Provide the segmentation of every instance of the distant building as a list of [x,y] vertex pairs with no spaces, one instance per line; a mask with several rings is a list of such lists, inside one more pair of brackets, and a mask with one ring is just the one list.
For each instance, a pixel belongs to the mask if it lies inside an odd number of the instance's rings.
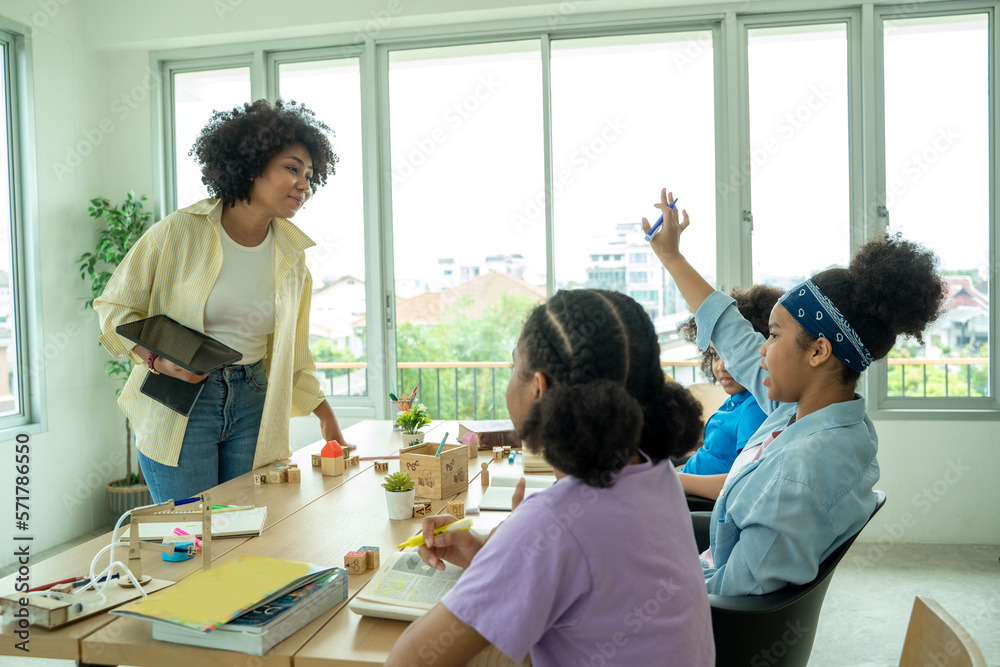
[[950,348],[953,354],[969,349],[975,350],[989,341],[989,309],[988,282],[976,283],[971,276],[945,276],[949,291],[945,301],[944,311],[933,327],[934,332],[928,342]]
[[[500,302],[504,295],[528,297],[537,303],[543,302],[546,298],[546,291],[544,287],[530,284],[513,275],[492,271],[451,288],[438,292],[427,292],[408,299],[396,299],[395,318],[396,325],[407,324],[422,326],[432,326],[450,318],[458,310],[470,318],[480,317],[489,306]],[[352,327],[361,328],[366,326],[366,317],[360,317],[352,323]]]
[[590,256],[587,271],[587,280],[584,286],[588,288],[614,290],[626,294],[639,302],[654,321],[662,316],[684,311],[686,308],[665,269],[650,248],[639,223],[618,223],[613,234],[596,238],[589,251]]
[[310,321],[310,334],[329,339],[337,346],[350,351],[356,358],[364,354],[363,341],[355,335],[352,323],[366,312],[365,284],[363,280],[350,276],[345,276],[316,290],[312,293]]
[[488,256],[481,262],[470,262],[459,264],[452,258],[440,258],[437,263],[438,271],[437,287],[431,291],[441,291],[458,285],[493,272],[510,275],[524,280],[525,274],[525,264],[523,256],[519,254],[511,254],[509,255],[494,255]]

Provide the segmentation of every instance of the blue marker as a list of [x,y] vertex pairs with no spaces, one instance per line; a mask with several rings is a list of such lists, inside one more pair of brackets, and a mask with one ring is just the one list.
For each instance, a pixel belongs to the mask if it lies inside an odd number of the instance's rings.
[[[663,222],[663,217],[661,213],[656,223],[652,226],[649,232],[644,237],[645,241],[649,242],[655,235],[659,232]],[[679,197],[669,204],[668,203],[669,208],[674,209]]]
[[448,432],[445,432],[444,436],[436,451],[435,456],[439,456],[439,455],[448,436]]

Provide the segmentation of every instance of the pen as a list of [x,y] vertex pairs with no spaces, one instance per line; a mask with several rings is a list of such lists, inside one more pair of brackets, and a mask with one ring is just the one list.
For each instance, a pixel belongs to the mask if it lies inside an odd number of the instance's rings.
[[448,432],[445,432],[444,436],[436,451],[435,456],[439,455],[448,436]]
[[221,513],[254,509],[254,506],[234,506],[224,507],[217,510],[213,509],[213,513]]
[[[439,535],[445,532],[449,532],[463,530],[468,530],[472,525],[471,519],[465,518],[437,528],[433,532],[434,535]],[[410,538],[403,543],[397,546],[398,549],[423,545],[425,541],[422,533],[421,533]]]
[[514,463],[516,452],[515,450],[511,450],[508,461],[510,463]]
[[[650,230],[644,237],[645,241],[649,241],[659,232],[662,225],[663,219],[663,215],[661,214],[658,219],[656,223],[652,226]],[[679,198],[677,198],[672,202],[668,204],[669,208],[674,209]]]
[[193,497],[189,498],[175,501],[174,502],[175,507],[199,501],[202,499],[199,497]]

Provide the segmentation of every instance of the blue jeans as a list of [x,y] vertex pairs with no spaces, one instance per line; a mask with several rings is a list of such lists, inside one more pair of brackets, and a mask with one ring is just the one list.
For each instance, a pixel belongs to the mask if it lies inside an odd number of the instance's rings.
[[252,470],[267,388],[267,380],[263,360],[253,364],[228,366],[212,372],[204,381],[205,385],[190,414],[177,466],[169,466],[153,461],[140,452],[138,456],[142,471],[154,502],[188,498]]

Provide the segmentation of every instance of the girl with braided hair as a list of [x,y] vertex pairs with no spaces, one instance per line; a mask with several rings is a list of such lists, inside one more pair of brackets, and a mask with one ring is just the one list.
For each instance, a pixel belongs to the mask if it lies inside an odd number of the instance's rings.
[[710,593],[732,596],[762,594],[815,579],[820,562],[865,525],[876,505],[873,487],[879,477],[876,429],[865,411],[864,398],[854,392],[862,370],[888,354],[899,334],[919,336],[940,311],[946,291],[936,269],[937,258],[929,251],[896,235],[883,235],[866,243],[855,254],[848,268],[827,269],[787,291],[770,312],[768,337],[759,334],[739,313],[732,298],[713,289],[680,253],[679,240],[690,219],[672,208],[673,196],[663,189],[658,206],[664,213],[662,232],[652,238],[651,247],[672,276],[696,318],[700,343],[711,341],[735,380],[751,391],[768,416],[735,461],[713,510],[709,550],[702,555],[705,582]]
[[621,293],[597,290],[561,291],[530,313],[513,354],[513,370],[506,397],[511,418],[526,448],[541,453],[554,469],[557,480],[553,487],[525,498],[488,539],[468,530],[433,535],[434,529],[455,519],[449,516],[424,518],[422,557],[427,564],[443,570],[445,561],[468,569],[444,599],[402,634],[386,665],[462,665],[490,643],[519,664],[529,652],[534,666],[612,664],[635,665],[660,664],[667,653],[677,665],[714,665],[714,647],[707,596],[703,586],[686,502],[669,457],[689,450],[698,437],[700,407],[683,386],[666,382],[659,363],[659,347],[652,323],[639,304]]

